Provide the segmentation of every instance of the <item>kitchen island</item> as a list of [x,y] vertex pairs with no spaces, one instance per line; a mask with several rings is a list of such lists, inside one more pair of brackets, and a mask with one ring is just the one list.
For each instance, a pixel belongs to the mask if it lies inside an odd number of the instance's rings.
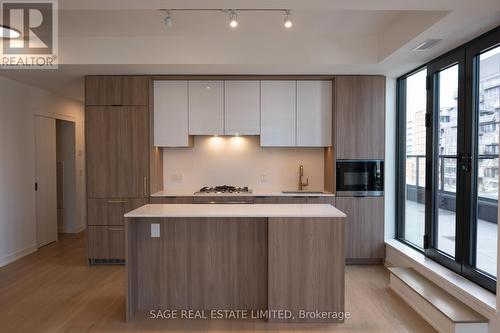
[[160,311],[187,313],[186,310],[193,310],[204,318],[213,318],[213,314],[223,314],[227,311],[244,310],[248,318],[305,322],[342,322],[344,317],[344,222],[345,214],[328,204],[148,204],[126,214],[126,262],[128,278],[126,315],[128,320],[138,313],[156,313]]

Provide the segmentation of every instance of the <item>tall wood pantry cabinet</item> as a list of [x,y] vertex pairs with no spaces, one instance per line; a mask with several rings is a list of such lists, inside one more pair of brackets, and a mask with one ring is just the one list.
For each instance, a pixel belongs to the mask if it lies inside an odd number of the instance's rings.
[[[378,159],[384,160],[385,156],[385,91],[386,81],[384,76],[335,76],[334,116],[335,120],[334,148],[336,160],[349,159],[359,160]],[[346,213],[346,263],[359,264],[382,263],[384,256],[384,196],[377,197],[336,197],[336,207]]]
[[147,77],[133,76],[88,76],[86,80],[86,157],[87,179],[87,221],[88,255],[90,263],[124,262],[125,256],[125,235],[123,214],[149,202],[149,158],[150,122],[148,105],[149,101],[149,81]]

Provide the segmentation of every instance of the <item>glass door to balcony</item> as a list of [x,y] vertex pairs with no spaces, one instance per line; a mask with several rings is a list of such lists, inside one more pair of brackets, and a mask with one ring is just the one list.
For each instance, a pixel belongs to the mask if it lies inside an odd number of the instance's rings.
[[429,119],[427,125],[428,156],[432,156],[427,163],[427,172],[430,176],[426,188],[427,192],[426,201],[428,205],[426,220],[426,233],[427,237],[426,254],[445,265],[453,269],[460,269],[456,259],[461,256],[461,235],[458,226],[463,223],[463,216],[460,209],[463,198],[463,178],[462,165],[465,159],[464,150],[465,145],[464,131],[463,96],[464,52],[460,51],[438,60],[428,66],[428,103],[427,110]]
[[472,255],[472,266],[481,272],[492,277],[497,276],[498,211],[499,144],[500,130],[499,126],[500,116],[500,45],[492,49],[483,51],[475,56],[474,63],[475,84],[473,88],[475,92],[474,106],[475,130],[476,139],[473,146],[474,150],[473,189],[473,219],[472,223],[473,247],[475,251]]
[[427,67],[427,104],[426,139],[427,143],[426,160],[426,209],[424,246],[426,255],[492,291],[496,290],[498,227],[499,151],[500,139],[500,47],[496,38],[496,45],[488,40],[479,42],[466,49],[459,49],[430,63]]
[[466,98],[466,109],[470,110],[465,120],[471,128],[470,135],[471,140],[466,142],[466,147],[472,157],[471,164],[470,177],[466,179],[467,192],[466,205],[469,209],[465,212],[464,237],[463,244],[465,248],[463,260],[462,273],[470,279],[491,290],[495,290],[497,274],[498,224],[498,194],[499,182],[500,106],[500,37],[497,33],[471,44],[467,50],[466,56],[467,62],[466,73],[470,79],[467,90],[471,92]]
[[496,292],[499,269],[498,264],[499,213],[498,204],[499,191],[500,149],[500,27],[489,32],[457,48],[398,78],[397,85],[397,157],[396,238],[424,254],[435,261],[492,292]]

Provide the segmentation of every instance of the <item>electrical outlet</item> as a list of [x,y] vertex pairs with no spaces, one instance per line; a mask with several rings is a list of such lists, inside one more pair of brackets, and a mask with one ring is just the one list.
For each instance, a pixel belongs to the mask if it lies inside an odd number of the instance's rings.
[[177,183],[182,183],[183,181],[183,174],[173,174],[171,177],[172,182]]
[[160,236],[160,224],[158,223],[152,223],[151,226],[151,237],[154,238],[159,238]]
[[267,174],[266,173],[262,173],[260,176],[260,181],[263,183],[267,182],[268,178]]

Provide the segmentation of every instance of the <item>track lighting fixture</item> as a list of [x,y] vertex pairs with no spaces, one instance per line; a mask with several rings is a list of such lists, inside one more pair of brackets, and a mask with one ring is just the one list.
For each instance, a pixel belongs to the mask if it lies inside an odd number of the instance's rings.
[[237,13],[233,10],[232,9],[229,13],[229,23],[230,27],[235,28],[238,26],[237,15]]
[[284,25],[286,28],[290,28],[292,27],[292,23],[290,10],[286,10],[285,13],[284,21]]
[[292,27],[291,12],[289,9],[281,8],[243,8],[227,9],[205,8],[176,8],[172,9],[158,9],[165,13],[164,24],[168,27],[172,27],[172,18],[171,13],[178,11],[192,12],[195,11],[211,12],[216,11],[228,15],[228,23],[231,28],[237,28],[239,24],[238,19],[238,12],[280,12],[284,14],[284,18],[283,25],[288,29]]

